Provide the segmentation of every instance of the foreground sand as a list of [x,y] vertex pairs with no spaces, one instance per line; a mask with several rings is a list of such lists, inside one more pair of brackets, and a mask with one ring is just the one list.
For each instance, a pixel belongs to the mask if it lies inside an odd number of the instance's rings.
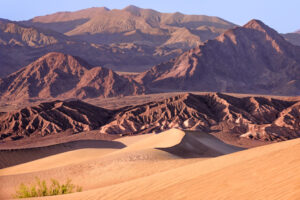
[[[40,198],[41,199],[127,199],[273,199],[300,199],[300,161],[299,157],[300,149],[300,139],[265,146],[233,153],[240,149],[224,144],[215,138],[205,134],[181,131],[173,129],[160,135],[148,135],[129,138],[124,138],[117,140],[127,146],[126,148],[99,153],[98,157],[91,156],[86,160],[76,160],[78,151],[74,152],[73,162],[68,161],[62,165],[45,167],[50,160],[54,163],[66,155],[52,156],[28,163],[0,170],[0,186],[2,199],[10,198],[20,182],[31,183],[35,176],[45,179],[55,178],[63,181],[71,177],[74,183],[83,186],[83,192],[66,195]],[[183,150],[194,159],[183,159],[180,154]],[[96,149],[90,149],[95,155]],[[196,146],[200,147],[201,151],[197,151]],[[44,167],[39,170],[37,166]],[[89,149],[85,149],[86,154]],[[14,168],[19,170],[11,170]]]

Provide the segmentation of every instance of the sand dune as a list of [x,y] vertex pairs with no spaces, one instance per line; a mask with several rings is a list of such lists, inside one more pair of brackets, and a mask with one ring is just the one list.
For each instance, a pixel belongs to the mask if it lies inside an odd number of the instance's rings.
[[[134,152],[143,151],[144,153],[148,150],[159,152],[161,154],[164,152],[168,152],[172,156],[184,158],[188,158],[192,157],[197,158],[213,157],[235,152],[243,149],[230,145],[224,143],[215,137],[209,134],[196,131],[184,131],[177,129],[170,129],[170,130],[157,134],[141,136],[137,138],[138,142],[133,142],[134,138],[132,138],[130,142],[128,147],[114,153],[117,154],[128,152]],[[119,139],[118,141],[122,142],[122,140],[130,140],[125,138],[126,139]]]
[[[191,145],[192,149],[187,148],[190,141],[187,141],[186,138],[192,138],[199,134],[198,138],[210,138],[206,134],[193,132],[193,134],[175,129],[158,134],[149,134],[131,137],[127,137],[112,141],[127,147],[118,150],[114,150],[107,145],[101,149],[89,148],[91,149],[83,149],[62,153],[27,163],[0,170],[0,188],[6,188],[0,193],[6,198],[10,198],[20,183],[32,183],[35,177],[48,180],[54,178],[64,182],[67,178],[71,178],[74,183],[83,186],[84,190],[90,190],[122,183],[151,175],[187,165],[216,155],[209,155],[207,150],[200,154],[194,155],[195,159],[182,159],[178,153],[182,149],[188,152],[193,152],[195,144]],[[221,143],[217,138],[211,136],[210,140],[213,144],[214,141]],[[226,146],[232,148],[229,152],[240,150],[236,148],[228,145]],[[197,145],[201,146],[201,140],[199,140]]]
[[292,200],[300,198],[300,181],[299,183],[300,165],[299,155],[300,151],[300,139],[260,147],[199,162],[150,176],[103,188],[56,197],[39,198],[43,199],[103,199],[198,199],[268,199],[272,200],[277,199],[290,199]]
[[[123,138],[116,140],[127,147],[107,153],[99,152],[99,156],[83,158],[79,156],[83,151],[79,150],[53,156],[21,165],[14,167],[23,174],[17,173],[13,174],[10,168],[0,170],[0,180],[1,198],[9,199],[20,182],[31,183],[35,176],[46,180],[53,178],[63,181],[70,177],[75,184],[83,186],[83,192],[66,195],[40,198],[41,199],[117,199],[273,199],[296,199],[300,197],[296,192],[300,190],[299,176],[300,168],[300,161],[297,156],[300,152],[300,139],[260,147],[233,153],[241,149],[226,144],[207,134],[172,129],[161,134],[152,134]],[[71,158],[62,165],[55,166],[53,163],[68,157]],[[93,149],[84,149],[85,153],[98,153]],[[192,159],[183,159],[181,153],[190,157],[196,157]],[[50,163],[53,164],[52,168],[44,167]],[[26,168],[32,170],[26,172]]]

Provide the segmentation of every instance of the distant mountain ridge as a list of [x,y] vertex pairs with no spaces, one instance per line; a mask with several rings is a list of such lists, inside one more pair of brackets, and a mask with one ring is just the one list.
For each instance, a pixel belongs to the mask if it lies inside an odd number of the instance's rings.
[[[101,44],[107,44],[124,42],[128,43],[145,44],[152,46],[169,46],[172,40],[172,47],[177,45],[181,48],[188,49],[194,47],[208,39],[211,39],[228,29],[234,27],[235,25],[220,18],[201,15],[186,15],[179,13],[163,13],[150,9],[144,9],[133,6],[129,6],[121,10],[116,9],[110,10],[106,8],[93,8],[72,12],[61,12],[50,15],[36,17],[24,23],[31,25],[50,29],[89,42]],[[178,39],[178,34],[183,37],[188,38],[191,42],[187,43]]]
[[[3,77],[18,70],[23,67],[29,64],[40,57],[50,52],[59,52],[76,56],[78,56],[86,60],[94,66],[102,66],[120,71],[137,71],[141,72],[153,65],[169,59],[183,52],[184,51],[181,49],[158,48],[145,45],[139,45],[131,43],[127,43],[106,45],[100,45],[92,44],[75,39],[54,31],[43,28],[38,28],[7,20],[0,19],[0,77]],[[128,60],[129,57],[135,57],[135,59]]]

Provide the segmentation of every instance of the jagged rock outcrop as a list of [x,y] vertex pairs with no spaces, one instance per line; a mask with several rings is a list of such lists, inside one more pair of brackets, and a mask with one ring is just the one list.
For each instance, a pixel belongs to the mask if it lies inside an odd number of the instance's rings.
[[90,105],[81,101],[70,101],[68,102],[58,101],[43,103],[37,106],[28,107],[9,113],[2,113],[0,116],[0,126],[1,140],[9,138],[16,140],[34,135],[38,135],[43,136],[57,133],[68,130],[74,133],[93,130],[99,128],[107,122],[112,115],[112,111]]
[[36,98],[51,98],[55,97],[74,98],[81,98],[121,96],[137,94],[141,94],[144,92],[143,87],[138,84],[134,81],[120,76],[108,69],[100,67],[93,67],[86,62],[79,58],[60,53],[49,53],[26,67],[0,80],[0,94],[2,100],[6,100],[15,101]]
[[202,45],[189,51],[178,57],[169,61],[158,65],[138,76],[137,81],[146,85],[154,91],[176,90],[197,91],[209,91],[241,93],[256,93],[290,95],[300,95],[300,47],[291,44],[285,40],[282,36],[272,29],[258,20],[252,20],[244,26],[235,28],[227,31],[215,39],[207,41]]
[[101,108],[79,101],[55,101],[34,106],[7,113],[0,113],[0,140],[15,140],[36,135],[41,136],[59,133],[64,131],[79,132],[93,130],[99,130],[99,133],[104,134],[131,135],[155,132],[158,133],[171,128],[176,128],[188,130],[198,130],[210,133],[218,134],[222,137],[226,137],[266,141],[281,141],[300,137],[300,100],[296,98],[289,100],[281,100],[270,97],[237,97],[219,93],[210,93],[198,95],[188,93],[172,97],[161,101],[152,101],[145,104],[133,106],[129,106],[116,110],[109,110]]
[[218,93],[212,93],[205,95],[197,95],[191,94],[181,95],[158,102],[152,102],[142,105],[125,108],[115,115],[112,121],[100,128],[100,133],[115,134],[122,134],[127,135],[154,132],[160,132],[172,128],[199,130],[210,132],[212,131],[228,132],[239,137],[246,137],[252,139],[264,140],[268,141],[283,140],[300,137],[300,102],[292,101],[286,101],[278,100],[268,97],[249,97],[239,98]]

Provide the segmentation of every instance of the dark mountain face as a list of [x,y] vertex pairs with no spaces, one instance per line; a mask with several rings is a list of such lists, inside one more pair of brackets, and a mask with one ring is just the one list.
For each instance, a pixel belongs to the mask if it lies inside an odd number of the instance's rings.
[[93,68],[83,60],[72,56],[60,53],[49,53],[22,69],[0,80],[1,100],[20,101],[35,98],[53,98],[57,97],[72,98],[76,97],[79,98],[104,97],[130,95],[143,93],[143,87],[139,85],[134,81],[127,78],[121,77],[109,69],[98,67]]
[[173,60],[156,66],[150,70],[143,73],[136,79],[151,88],[156,88],[173,90],[206,91],[220,91],[244,93],[262,93],[275,94],[296,95],[300,95],[300,48],[291,44],[275,31],[258,20],[253,20],[244,26],[227,31],[215,39],[206,42],[198,47],[187,52]]

